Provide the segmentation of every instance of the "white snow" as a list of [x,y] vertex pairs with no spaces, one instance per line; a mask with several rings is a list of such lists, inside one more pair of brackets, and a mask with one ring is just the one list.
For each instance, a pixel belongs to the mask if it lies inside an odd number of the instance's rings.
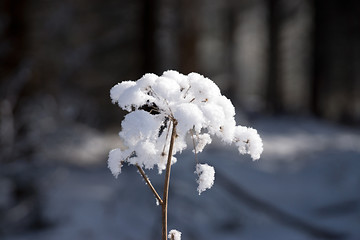
[[119,83],[114,86],[110,91],[110,96],[112,100],[113,104],[114,103],[118,102],[120,97],[124,92],[125,91],[129,88],[135,85],[136,83],[132,81],[123,81],[121,84]]
[[121,159],[123,159],[123,154],[121,150],[117,148],[118,149],[114,149],[109,152],[108,163],[108,167],[111,171],[113,175],[114,175],[116,179],[121,172],[122,163],[121,165]]
[[211,143],[212,141],[212,140],[209,134],[205,133],[203,134],[198,134],[196,137],[194,136],[197,142],[197,144],[194,150],[192,151],[198,153],[203,151],[203,150],[206,145]]
[[198,181],[197,179],[198,186],[197,191],[199,192],[199,196],[204,190],[209,189],[213,186],[215,178],[215,171],[213,167],[208,165],[209,164],[197,164],[195,173],[198,175]]
[[236,146],[238,146],[238,149],[240,153],[245,154],[250,154],[253,160],[255,160],[259,159],[261,154],[263,150],[263,146],[262,141],[259,135],[256,130],[252,128],[248,128],[241,126],[236,126],[234,135],[236,140],[235,141]]
[[181,235],[182,233],[174,229],[172,231],[171,229],[168,235],[168,238],[171,240],[181,240]]
[[120,136],[127,145],[133,146],[143,141],[152,139],[153,140],[157,139],[158,129],[161,124],[161,120],[154,115],[149,114],[142,110],[137,110],[139,111],[134,111],[126,115],[124,120],[122,122],[122,130],[119,134]]
[[[117,158],[109,158],[109,166],[116,177],[120,172],[115,166],[121,165],[116,163],[122,161],[132,164],[138,164],[148,169],[157,166],[160,173],[164,170],[168,152],[171,130],[175,120],[178,124],[176,130],[176,139],[174,145],[173,155],[180,153],[187,147],[186,138],[189,134],[196,135],[196,144],[194,152],[201,152],[207,144],[210,144],[212,140],[211,136],[216,136],[226,143],[233,143],[238,147],[240,154],[249,154],[254,160],[259,159],[263,149],[262,140],[255,129],[237,126],[234,118],[235,114],[235,109],[230,100],[221,94],[220,90],[213,81],[197,73],[192,73],[185,75],[172,70],[164,72],[160,77],[154,74],[146,74],[137,81],[125,81],[117,84],[109,91],[113,103],[117,103],[123,109],[129,111],[122,123],[122,129],[119,134],[126,148],[123,155],[117,154]],[[176,158],[172,156],[172,164],[176,162]]]
[[178,122],[177,133],[181,135],[186,135],[188,131],[194,127],[194,128],[196,132],[200,132],[205,120],[202,112],[198,106],[196,104],[192,103],[183,103],[174,107],[174,114],[175,120],[176,118]]

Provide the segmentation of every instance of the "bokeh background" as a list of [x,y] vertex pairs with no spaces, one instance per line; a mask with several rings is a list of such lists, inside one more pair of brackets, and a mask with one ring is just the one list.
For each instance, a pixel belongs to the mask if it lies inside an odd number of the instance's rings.
[[[190,149],[178,157],[179,161],[174,167],[171,181],[169,227],[183,231],[183,239],[360,239],[360,1],[320,0],[117,0],[97,1],[75,0],[1,0],[0,8],[0,239],[160,239],[160,208],[134,168],[126,167],[118,179],[114,179],[106,167],[108,150],[119,146],[121,142],[117,135],[121,128],[121,121],[125,113],[111,103],[109,93],[110,87],[124,80],[136,80],[149,71],[160,75],[170,68],[183,73],[198,72],[212,79],[236,106],[238,123],[257,128],[264,141],[264,153],[260,161],[253,162],[246,156],[239,156],[234,148],[216,143],[199,156],[200,161],[211,163],[217,171],[214,188],[198,196],[196,190],[195,161]],[[147,172],[155,186],[161,191],[163,176],[154,171]]]

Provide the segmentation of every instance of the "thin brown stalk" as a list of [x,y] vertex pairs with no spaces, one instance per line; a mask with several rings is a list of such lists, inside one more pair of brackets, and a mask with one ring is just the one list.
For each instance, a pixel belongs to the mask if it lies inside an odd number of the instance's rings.
[[159,202],[160,205],[163,205],[163,201],[159,195],[156,190],[153,186],[148,178],[145,173],[143,169],[137,164],[136,165],[136,166],[138,169],[140,173],[146,182],[150,189],[153,193],[156,198]]
[[172,119],[173,126],[172,131],[169,148],[168,157],[166,168],[165,180],[164,185],[163,201],[162,208],[162,240],[167,240],[167,218],[168,198],[169,185],[170,179],[171,163],[173,148],[176,136],[177,135],[176,130],[177,123],[176,119]]

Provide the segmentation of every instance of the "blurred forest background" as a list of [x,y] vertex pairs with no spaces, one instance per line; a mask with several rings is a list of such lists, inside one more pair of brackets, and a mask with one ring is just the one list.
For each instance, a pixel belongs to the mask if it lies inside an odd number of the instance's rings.
[[59,164],[71,163],[77,166],[99,165],[106,168],[107,150],[119,144],[116,134],[124,113],[110,102],[109,91],[112,86],[123,80],[136,80],[149,71],[158,74],[170,68],[182,73],[199,72],[217,83],[225,95],[231,98],[238,111],[248,118],[267,116],[312,116],[355,127],[360,123],[360,0],[223,0],[116,0],[98,1],[76,0],[1,0],[0,5],[0,104],[1,108],[0,139],[0,236],[46,227],[47,223],[42,215],[42,195],[38,187],[39,175],[53,171],[49,166],[55,161]]

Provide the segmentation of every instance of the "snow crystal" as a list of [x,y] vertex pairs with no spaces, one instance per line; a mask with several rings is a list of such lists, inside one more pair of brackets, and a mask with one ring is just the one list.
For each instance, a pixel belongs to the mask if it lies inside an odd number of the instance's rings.
[[215,171],[213,167],[208,165],[209,164],[197,164],[195,173],[198,175],[198,181],[197,179],[198,186],[197,191],[199,192],[199,196],[204,190],[209,189],[213,186],[215,178]]
[[[122,152],[118,150],[110,152],[108,161],[110,170],[116,177],[120,172],[120,160],[147,168],[157,167],[160,173],[165,169],[168,156],[170,138],[174,122],[177,122],[176,133],[176,139],[174,143],[171,159],[172,164],[176,162],[175,154],[179,153],[187,147],[186,139],[188,134],[192,134],[196,143],[194,152],[201,152],[207,144],[211,144],[211,137],[216,136],[226,143],[234,143],[241,154],[250,154],[254,160],[258,159],[263,150],[261,138],[255,129],[237,126],[235,120],[235,108],[229,99],[222,95],[217,85],[211,80],[197,73],[192,73],[185,75],[173,70],[163,72],[161,76],[149,73],[144,75],[137,81],[124,81],[115,85],[109,92],[113,103],[117,103],[123,109],[129,111],[122,123],[122,129],[119,134],[127,148]],[[208,180],[200,186],[201,191],[212,186],[212,181]],[[203,178],[208,175],[204,173],[199,176],[199,182]],[[206,167],[199,167],[199,171],[204,168],[206,173]]]
[[182,234],[181,232],[174,229],[172,231],[171,229],[168,235],[168,238],[171,240],[181,240],[181,234]]

